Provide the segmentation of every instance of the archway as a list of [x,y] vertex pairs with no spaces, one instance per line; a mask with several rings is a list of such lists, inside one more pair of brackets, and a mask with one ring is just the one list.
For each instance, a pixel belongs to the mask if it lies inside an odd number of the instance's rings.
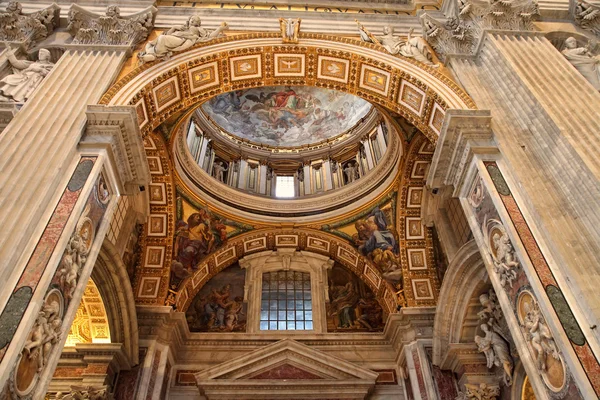
[[[234,90],[271,85],[304,85],[328,88],[353,94],[401,115],[433,141],[438,137],[446,109],[473,109],[475,105],[468,95],[454,82],[435,68],[427,66],[412,59],[389,55],[382,47],[352,39],[320,34],[301,34],[299,45],[282,45],[280,37],[272,33],[229,36],[200,44],[164,62],[145,64],[132,71],[113,86],[100,102],[107,105],[132,105],[136,107],[140,129],[144,137],[173,114],[193,107],[219,94]],[[299,63],[296,72],[284,71],[283,58]]]

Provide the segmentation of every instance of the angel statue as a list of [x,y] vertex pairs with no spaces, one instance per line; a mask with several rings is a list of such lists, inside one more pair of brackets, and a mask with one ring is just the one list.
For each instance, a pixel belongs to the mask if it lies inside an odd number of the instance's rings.
[[52,69],[54,65],[50,60],[51,56],[50,52],[46,49],[40,49],[38,55],[38,61],[34,61],[20,60],[15,57],[14,50],[10,48],[9,44],[5,42],[7,59],[13,68],[13,73],[6,76],[0,81],[0,100],[6,100],[18,102],[23,102],[27,100],[42,81]]
[[524,303],[525,318],[524,319],[523,324],[527,331],[527,339],[534,351],[534,354],[537,365],[540,370],[546,371],[547,367],[546,362],[546,356],[551,355],[554,359],[559,359],[559,353],[549,328],[546,324],[537,303],[532,304],[528,303]]
[[228,25],[224,22],[215,30],[209,30],[201,27],[201,19],[199,15],[192,15],[184,25],[170,28],[167,32],[163,33],[156,39],[147,43],[145,49],[138,54],[138,57],[142,63],[154,61],[159,59],[162,60],[169,59],[173,53],[185,50],[200,42],[206,42],[218,37],[223,36],[222,32],[228,29]]
[[391,55],[401,55],[405,57],[412,58],[425,64],[432,66],[437,65],[432,62],[432,54],[425,39],[421,37],[413,37],[414,28],[409,29],[408,39],[404,40],[398,36],[394,36],[394,32],[393,27],[387,25],[383,27],[383,35],[379,36],[375,36],[369,31],[357,20],[354,20],[358,23],[360,37],[362,41],[382,45]]
[[594,43],[588,43],[588,45],[584,47],[578,47],[577,40],[573,37],[568,37],[565,41],[562,53],[565,57],[580,73],[586,79],[593,85],[595,89],[600,91],[600,56],[594,55],[592,54],[591,50],[594,46]]
[[279,18],[282,37],[284,43],[298,43],[298,38],[301,21],[300,17],[296,19],[289,18],[285,19],[283,18]]
[[475,343],[477,344],[479,352],[483,352],[487,360],[487,367],[491,368],[495,366],[502,367],[504,374],[504,381],[507,386],[510,386],[512,382],[513,361],[510,352],[508,343],[498,332],[490,330],[490,327],[486,324],[482,324],[480,327],[484,334],[484,336],[475,335]]

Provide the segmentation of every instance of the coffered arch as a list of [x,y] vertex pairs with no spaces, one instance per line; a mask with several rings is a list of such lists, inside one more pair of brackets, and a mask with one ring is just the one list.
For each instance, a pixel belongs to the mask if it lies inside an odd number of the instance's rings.
[[302,251],[306,251],[327,256],[350,270],[371,289],[386,312],[392,313],[396,311],[398,304],[397,296],[394,289],[384,280],[379,271],[369,260],[359,254],[357,250],[341,239],[334,235],[311,229],[302,228],[293,230],[267,229],[255,231],[231,239],[227,245],[212,254],[199,264],[198,268],[182,285],[175,299],[176,308],[181,311],[185,311],[190,305],[195,296],[208,281],[222,270],[248,255],[269,250],[292,248]]
[[[353,39],[321,34],[302,34],[298,45],[282,45],[279,35],[272,33],[258,33],[223,37],[207,43],[202,43],[166,61],[145,64],[132,71],[109,89],[100,103],[110,105],[132,105],[136,107],[141,132],[145,136],[172,115],[191,108],[219,94],[234,90],[271,85],[304,85],[328,88],[353,94],[400,114],[433,141],[437,139],[446,110],[475,108],[474,102],[454,81],[434,67],[428,66],[409,58],[389,55],[382,47]],[[285,68],[291,60],[295,66],[292,71]]]

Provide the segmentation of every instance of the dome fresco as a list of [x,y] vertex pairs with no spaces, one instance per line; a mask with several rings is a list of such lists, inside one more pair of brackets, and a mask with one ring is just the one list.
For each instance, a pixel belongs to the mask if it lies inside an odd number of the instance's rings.
[[354,126],[369,113],[372,106],[369,102],[355,96],[337,91],[312,87],[296,86],[274,86],[235,91],[219,95],[201,106],[203,111],[224,131],[252,142],[278,147],[295,147],[319,142],[338,136]]

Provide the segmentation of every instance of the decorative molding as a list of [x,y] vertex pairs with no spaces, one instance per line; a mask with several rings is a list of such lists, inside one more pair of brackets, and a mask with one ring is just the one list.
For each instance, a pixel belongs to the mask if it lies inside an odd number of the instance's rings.
[[427,40],[441,57],[445,58],[450,55],[473,55],[482,39],[484,31],[489,30],[516,31],[528,31],[533,30],[533,20],[540,16],[537,0],[528,0],[518,1],[512,0],[491,2],[483,0],[457,0],[444,2],[441,15],[423,11],[419,14],[424,33]]
[[83,148],[105,147],[108,151],[109,155],[117,169],[119,178],[119,186],[123,193],[129,195],[137,194],[140,186],[148,186],[150,179],[150,171],[136,117],[136,109],[132,106],[124,106],[112,107],[91,105],[87,109],[87,128],[79,144]]
[[466,178],[467,167],[476,153],[494,154],[499,153],[491,129],[491,116],[489,111],[461,110],[448,110],[441,131],[429,171],[426,184],[430,188],[438,188],[445,185],[454,185],[453,197],[457,197],[460,190]]
[[73,44],[127,46],[133,47],[145,40],[148,36],[154,25],[154,20],[157,9],[152,6],[145,9],[139,12],[126,17],[121,17],[119,7],[115,5],[108,6],[104,15],[94,13],[76,4],[72,4],[68,16],[68,24],[67,29],[73,37]]
[[574,17],[575,23],[585,30],[589,30],[596,35],[600,36],[600,5],[591,3],[584,0],[578,0],[575,7],[574,12]]
[[[281,399],[289,399],[308,398],[318,394],[321,399],[339,399],[339,390],[343,388],[345,396],[350,395],[354,398],[364,398],[373,388],[378,377],[378,373],[322,352],[290,339],[284,339],[195,374],[197,384],[201,394],[210,399],[257,398],[265,396],[265,390],[270,394],[266,396]],[[273,377],[285,370],[289,371],[290,376],[286,380]],[[268,374],[275,370],[278,374]]]
[[35,12],[27,14],[22,13],[22,7],[20,3],[15,1],[10,1],[4,11],[0,13],[0,41],[23,43],[26,48],[32,47],[35,43],[44,39],[58,27],[59,23],[60,9],[55,3],[45,8]]

